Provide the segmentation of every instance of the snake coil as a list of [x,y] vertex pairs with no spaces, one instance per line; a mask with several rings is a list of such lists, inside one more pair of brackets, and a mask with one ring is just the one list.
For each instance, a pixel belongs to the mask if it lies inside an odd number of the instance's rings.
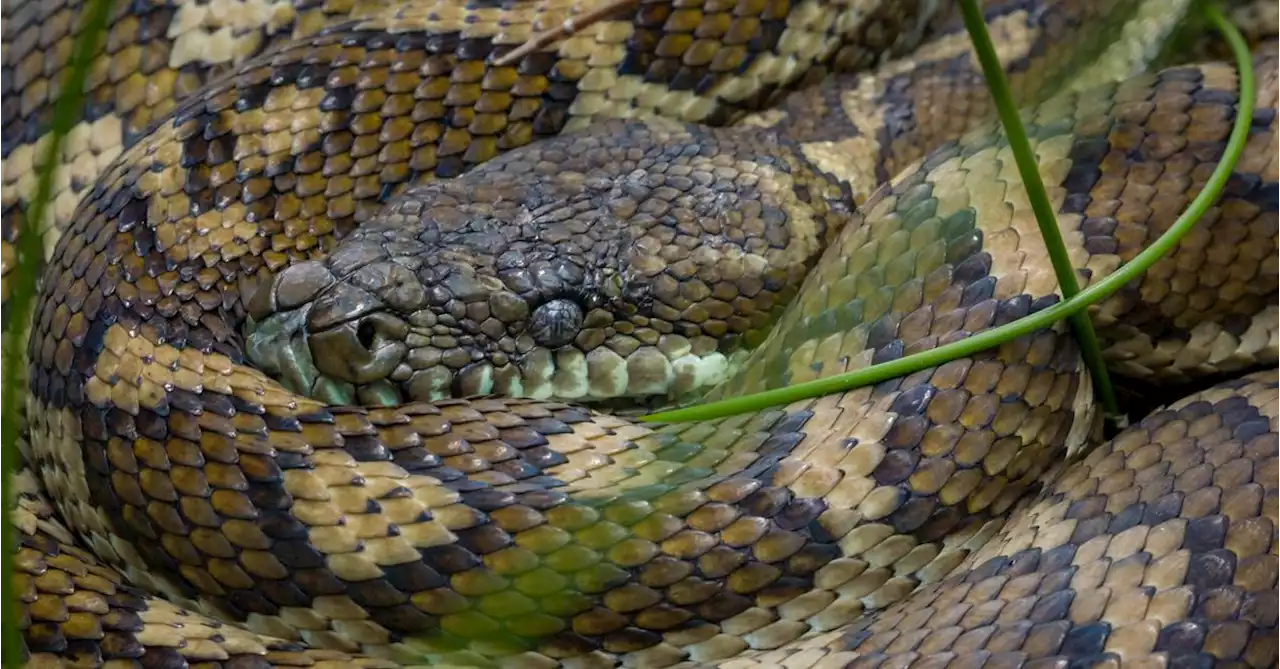
[[[1277,279],[1276,42],[1259,43],[1254,124],[1224,194],[1176,250],[1090,312],[1114,375],[1185,394],[1099,446],[1091,387],[1069,328],[1057,324],[972,356],[867,387],[728,418],[654,426],[585,406],[680,396],[729,397],[831,376],[963,339],[1058,303],[1057,283],[964,33],[934,2],[646,2],[600,18],[538,49],[514,51],[572,16],[603,14],[601,2],[133,3],[118,9],[89,76],[84,120],[67,138],[50,221],[56,231],[32,320],[16,561],[29,663],[99,667],[436,666],[530,667],[1274,666],[1277,641]],[[1234,66],[1213,62],[1146,71],[1187,3],[1022,0],[992,3],[986,14],[1082,285],[1100,281],[1166,231],[1209,177],[1225,148],[1239,98]],[[52,2],[5,8],[4,203],[6,269],[17,224],[35,187],[32,167],[74,29],[74,7]]]

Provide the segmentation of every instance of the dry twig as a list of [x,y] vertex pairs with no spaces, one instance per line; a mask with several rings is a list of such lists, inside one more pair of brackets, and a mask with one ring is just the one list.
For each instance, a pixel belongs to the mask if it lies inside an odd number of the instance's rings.
[[518,47],[495,60],[493,64],[500,67],[511,65],[535,51],[573,34],[617,13],[623,9],[639,3],[642,0],[610,0],[601,6],[565,20],[559,26],[536,34]]

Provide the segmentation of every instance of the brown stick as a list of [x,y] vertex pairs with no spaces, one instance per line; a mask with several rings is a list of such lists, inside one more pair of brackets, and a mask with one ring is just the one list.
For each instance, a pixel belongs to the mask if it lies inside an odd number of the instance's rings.
[[559,26],[536,34],[518,47],[495,60],[494,65],[499,67],[511,65],[533,52],[549,45],[560,39],[570,36],[581,30],[630,6],[636,4],[642,0],[610,0],[603,5],[575,17],[564,20]]

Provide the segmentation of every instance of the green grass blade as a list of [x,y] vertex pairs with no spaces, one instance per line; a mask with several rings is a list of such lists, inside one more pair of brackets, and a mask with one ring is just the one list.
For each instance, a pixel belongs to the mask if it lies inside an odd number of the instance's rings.
[[25,376],[23,352],[44,251],[41,226],[51,202],[55,172],[64,138],[79,120],[87,75],[111,11],[112,0],[90,0],[85,10],[81,33],[76,39],[68,70],[53,110],[49,138],[42,162],[37,165],[37,189],[20,227],[16,265],[10,278],[12,291],[3,343],[3,396],[0,400],[0,468],[3,473],[5,512],[0,568],[6,578],[5,591],[8,596],[3,607],[3,655],[5,667],[23,667],[24,646],[19,625],[22,606],[16,596],[14,555],[19,540],[11,518],[16,502],[15,481],[18,462],[19,408],[26,396]]
[[[1034,214],[1064,299],[1069,300],[1081,291],[1058,225],[1056,214],[1040,175],[1036,159],[995,49],[990,37],[977,0],[960,0],[962,16],[977,56]],[[1109,416],[1118,417],[1120,412],[1114,389],[1102,355],[1101,345],[1086,311],[1072,314],[1068,319],[1075,333],[1084,363],[1089,370],[1104,410]]]
[[1231,49],[1239,72],[1239,98],[1236,116],[1223,156],[1203,188],[1169,229],[1150,246],[1116,271],[1066,300],[1008,324],[978,333],[960,341],[859,370],[786,387],[709,403],[650,414],[640,419],[645,422],[679,422],[720,418],[840,392],[906,375],[995,347],[1013,339],[1050,326],[1057,321],[1081,313],[1090,306],[1110,296],[1151,267],[1179,243],[1217,199],[1231,174],[1245,146],[1252,121],[1256,92],[1252,62],[1245,40],[1214,5],[1206,3],[1202,8],[1210,22],[1223,34]]

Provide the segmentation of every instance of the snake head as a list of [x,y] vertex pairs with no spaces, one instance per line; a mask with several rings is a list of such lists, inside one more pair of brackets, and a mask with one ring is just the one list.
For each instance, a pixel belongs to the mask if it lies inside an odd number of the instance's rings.
[[[794,165],[779,146],[732,133],[692,133],[681,123],[618,122],[549,140],[499,157],[458,178],[426,182],[391,197],[322,260],[283,269],[249,309],[258,335],[249,335],[250,358],[316,397],[316,385],[386,399],[429,399],[494,393],[540,399],[582,401],[680,398],[704,390],[727,378],[750,349],[759,345],[799,286],[830,232],[843,226],[845,190]],[[751,159],[726,161],[729,143],[738,152],[744,142],[752,146]]]
[[[622,187],[609,180],[588,181],[567,179],[560,191],[520,181],[520,176],[489,175],[482,183],[434,182],[408,191],[352,233],[325,259],[294,264],[278,273],[249,300],[248,356],[254,363],[294,391],[331,402],[377,404],[488,394],[581,401],[650,399],[656,401],[706,388],[728,373],[731,359],[721,349],[721,335],[702,325],[727,314],[707,314],[699,302],[720,297],[693,281],[686,287],[663,272],[672,249],[631,237],[608,203]],[[681,322],[677,309],[657,302],[660,298],[687,310],[697,321]]]
[[[600,337],[600,328],[637,312],[643,296],[624,297],[623,282],[616,273],[588,272],[577,262],[511,250],[482,258],[471,249],[456,247],[370,260],[380,249],[356,242],[342,246],[329,260],[300,262],[277,273],[248,302],[248,353],[253,362],[293,391],[333,403],[391,404],[408,399],[435,399],[497,392],[520,395],[558,396],[549,380],[558,371],[583,386],[592,364],[579,348],[585,337]],[[616,352],[596,354],[593,360],[626,364]],[[569,394],[581,400],[584,393],[570,390]],[[359,257],[357,269],[346,266]]]

